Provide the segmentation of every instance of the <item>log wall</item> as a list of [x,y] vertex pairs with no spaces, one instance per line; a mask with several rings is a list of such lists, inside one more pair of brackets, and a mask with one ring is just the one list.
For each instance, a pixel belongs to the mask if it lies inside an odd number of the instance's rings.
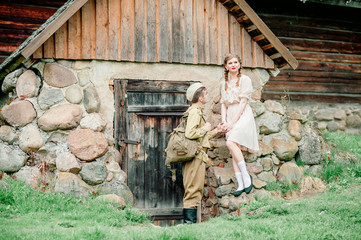
[[89,60],[93,59],[106,60],[144,62],[159,62],[221,65],[224,57],[228,52],[236,53],[242,57],[244,67],[255,67],[273,69],[275,64],[251,38],[246,31],[227,10],[224,6],[216,0],[90,0],[33,54],[33,58],[47,58]]
[[35,1],[25,0],[2,0],[0,3],[0,64],[27,39],[32,33],[34,31],[40,27],[46,20],[56,12],[56,10],[64,4],[67,0],[39,0]]
[[317,4],[304,4],[299,2],[292,8],[287,1],[279,0],[269,3],[263,0],[259,1],[252,0],[250,4],[264,21],[281,41],[291,52],[299,62],[297,70],[283,69],[278,76],[272,78],[267,84],[263,95],[264,99],[280,98],[288,96],[294,100],[334,102],[356,102],[361,103],[361,23],[359,19],[359,9]]

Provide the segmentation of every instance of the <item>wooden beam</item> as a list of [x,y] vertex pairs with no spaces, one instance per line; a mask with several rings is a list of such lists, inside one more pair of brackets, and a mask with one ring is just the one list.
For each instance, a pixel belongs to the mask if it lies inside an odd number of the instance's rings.
[[273,46],[272,44],[268,44],[261,47],[264,51],[265,51],[274,47]]
[[86,0],[76,0],[61,13],[50,23],[46,26],[44,30],[37,35],[31,41],[21,52],[22,55],[25,59],[30,57],[49,37],[53,34],[72,16],[88,1]]
[[247,32],[250,32],[255,30],[258,28],[254,25],[250,25],[252,26],[246,27]]
[[279,58],[283,56],[279,53],[276,53],[272,55],[271,54],[270,58],[273,59]]
[[261,35],[256,36],[252,38],[253,40],[257,42],[258,41],[265,39],[265,37],[262,33]]
[[273,33],[246,2],[245,0],[234,0],[234,1],[242,10],[249,18],[252,22],[274,47],[282,56],[293,69],[297,69],[298,63],[296,59],[281,42]]

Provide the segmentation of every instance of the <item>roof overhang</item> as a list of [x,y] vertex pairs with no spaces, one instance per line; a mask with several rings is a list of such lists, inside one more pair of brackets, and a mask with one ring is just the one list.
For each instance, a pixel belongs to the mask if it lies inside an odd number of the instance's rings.
[[280,68],[284,67],[288,64],[292,69],[296,69],[298,65],[298,61],[296,59],[267,26],[253,10],[246,2],[245,0],[219,0],[237,20],[241,24],[243,25],[253,40],[257,42],[264,51],[270,58],[274,60],[275,64]]
[[[218,0],[237,20],[239,23],[243,25],[252,38],[275,63],[278,68],[281,68],[289,66],[293,69],[297,69],[298,63],[295,58],[251,8],[244,0]],[[88,1],[86,0],[69,0],[51,17],[25,41],[20,45],[18,49],[11,54],[0,66],[0,81],[7,74],[15,69],[26,59],[27,59],[54,33],[72,16]]]
[[1,79],[10,72],[17,68],[24,60],[28,58],[54,33],[73,15],[88,1],[86,0],[68,0],[63,6],[58,9],[56,13],[52,16],[39,28],[28,38],[19,46],[17,50],[12,53],[0,66],[0,79]]

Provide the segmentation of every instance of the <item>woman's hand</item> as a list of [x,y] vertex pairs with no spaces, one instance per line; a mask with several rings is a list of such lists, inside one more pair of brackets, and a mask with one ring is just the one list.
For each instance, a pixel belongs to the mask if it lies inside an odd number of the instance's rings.
[[229,132],[233,127],[233,123],[226,123],[225,122],[224,127],[225,132]]

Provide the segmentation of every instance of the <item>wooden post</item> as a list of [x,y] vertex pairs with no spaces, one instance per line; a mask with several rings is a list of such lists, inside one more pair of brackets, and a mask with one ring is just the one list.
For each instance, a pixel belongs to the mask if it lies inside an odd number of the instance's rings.
[[126,120],[127,112],[127,98],[126,100],[127,92],[127,86],[128,80],[115,80],[114,83],[115,108],[115,116],[114,123],[115,127],[114,132],[115,143],[115,147],[119,150],[122,157],[122,165],[121,167],[126,173],[128,169],[127,156],[127,151],[125,143],[119,143],[118,140],[127,138]]

